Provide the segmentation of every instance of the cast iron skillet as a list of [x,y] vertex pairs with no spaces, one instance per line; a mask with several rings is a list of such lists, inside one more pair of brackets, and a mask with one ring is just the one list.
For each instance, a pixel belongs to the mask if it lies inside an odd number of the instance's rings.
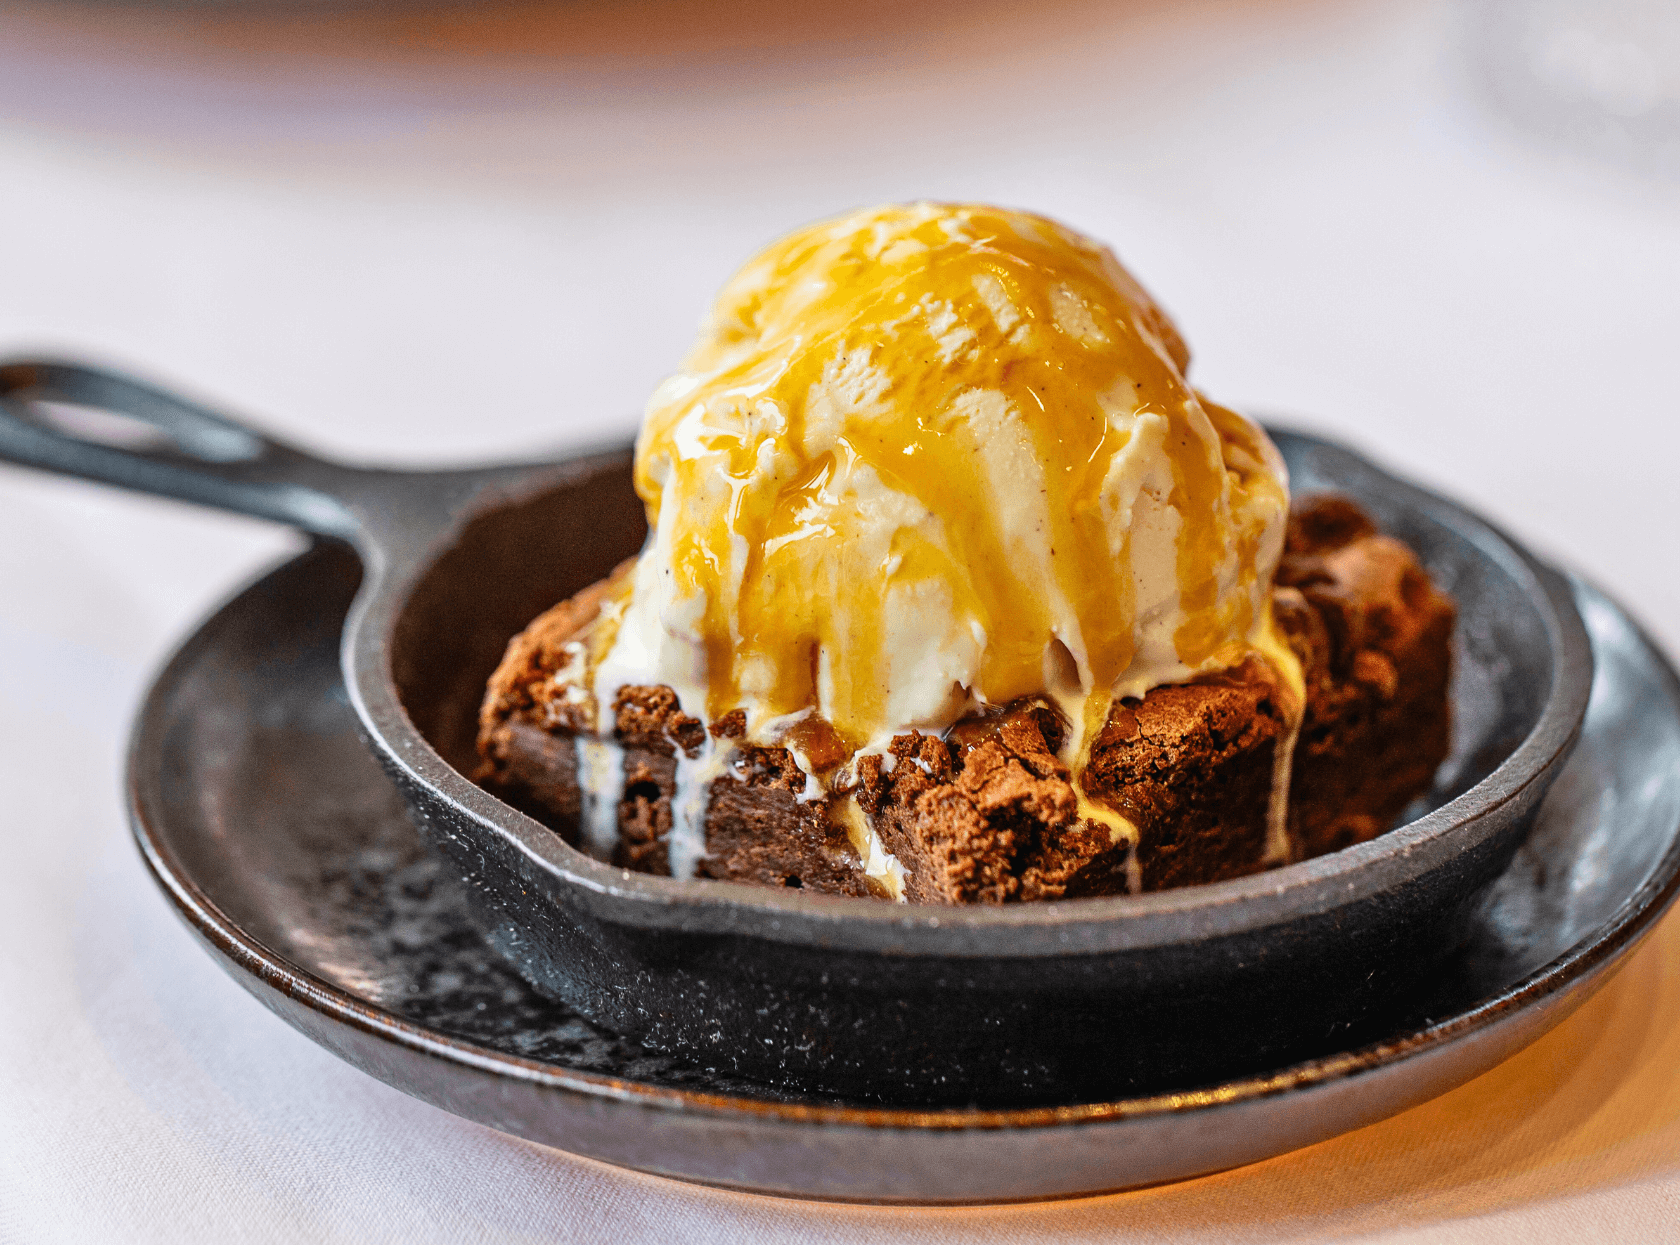
[[[474,917],[499,952],[533,983],[628,1037],[777,1085],[868,1101],[1007,1105],[1099,1099],[1214,1081],[1348,1047],[1379,1025],[1452,951],[1485,887],[1504,869],[1579,731],[1592,676],[1589,643],[1565,582],[1459,506],[1381,473],[1349,451],[1299,433],[1274,432],[1297,488],[1336,487],[1354,495],[1386,529],[1408,542],[1461,607],[1454,687],[1455,747],[1421,816],[1368,844],[1246,879],[1149,895],[969,909],[921,907],[629,873],[592,860],[469,782],[476,703],[507,639],[539,611],[595,580],[639,547],[646,531],[624,448],[558,462],[435,472],[364,470],[323,462],[203,408],[127,379],[72,364],[21,362],[0,367],[0,459],[277,520],[354,545],[367,571],[342,639],[344,678],[367,741],[401,790],[422,834],[468,881]],[[124,414],[157,435],[150,446],[93,441],[73,407]]]

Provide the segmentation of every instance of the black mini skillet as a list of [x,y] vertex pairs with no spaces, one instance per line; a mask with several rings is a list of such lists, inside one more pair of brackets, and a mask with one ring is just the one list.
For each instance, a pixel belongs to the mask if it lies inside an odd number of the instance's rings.
[[[597,579],[640,547],[646,531],[625,448],[555,462],[427,472],[361,469],[325,462],[198,405],[119,376],[68,363],[16,362],[0,367],[0,459],[284,522],[355,547],[366,573],[341,646],[345,680],[367,741],[401,790],[422,833],[468,881],[477,920],[499,952],[536,985],[641,1043],[793,1089],[902,1104],[1071,1102],[1205,1083],[1347,1047],[1396,1011],[1446,961],[1488,885],[1506,866],[1578,732],[1593,674],[1587,638],[1564,581],[1463,508],[1381,472],[1350,451],[1304,434],[1274,431],[1297,489],[1336,488],[1352,494],[1384,528],[1409,543],[1460,606],[1454,683],[1455,747],[1417,818],[1369,843],[1251,878],[1155,894],[996,907],[934,908],[631,873],[594,861],[470,782],[477,701],[507,639],[537,613]],[[96,435],[77,407],[127,417],[127,436]]]

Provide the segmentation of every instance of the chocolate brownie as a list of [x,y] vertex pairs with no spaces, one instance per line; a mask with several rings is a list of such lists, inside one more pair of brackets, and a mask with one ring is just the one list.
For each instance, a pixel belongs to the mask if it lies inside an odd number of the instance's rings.
[[[1119,812],[1134,830],[1126,834],[1080,814],[1080,797],[1059,754],[1065,724],[1049,705],[1030,700],[957,724],[943,738],[911,732],[894,740],[888,754],[864,756],[828,794],[808,799],[808,779],[787,748],[745,745],[738,711],[712,723],[712,734],[733,744],[730,763],[708,790],[699,875],[840,894],[885,895],[892,887],[865,875],[860,825],[868,824],[901,868],[902,898],[927,903],[1014,902],[1163,889],[1239,876],[1365,840],[1387,828],[1410,800],[1425,790],[1448,745],[1447,677],[1454,609],[1403,544],[1379,533],[1352,501],[1325,495],[1294,503],[1274,600],[1279,624],[1304,668],[1304,706],[1262,659],[1117,703],[1091,748],[1083,779],[1088,798]],[[578,844],[588,802],[580,789],[578,740],[592,740],[598,711],[593,696],[565,675],[589,655],[591,624],[622,585],[621,572],[543,615],[513,641],[489,687],[481,715],[481,784]],[[667,873],[678,753],[699,757],[706,733],[667,687],[625,687],[614,697],[614,741],[622,753],[623,792],[607,815],[614,861],[630,869]],[[820,774],[844,760],[812,722],[799,751]],[[1271,814],[1280,750],[1289,767],[1287,836]]]
[[1301,859],[1368,840],[1389,827],[1410,801],[1427,789],[1449,746],[1450,642],[1456,614],[1452,600],[1436,588],[1405,544],[1379,533],[1359,508],[1343,496],[1325,495],[1306,499],[1292,508],[1284,556],[1277,571],[1274,607],[1306,674],[1306,710],[1295,752],[1292,784],[1301,797],[1291,801],[1290,833]]

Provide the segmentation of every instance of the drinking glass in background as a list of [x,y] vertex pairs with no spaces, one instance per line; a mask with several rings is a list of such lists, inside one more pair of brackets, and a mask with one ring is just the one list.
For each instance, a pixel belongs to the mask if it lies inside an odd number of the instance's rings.
[[1520,125],[1557,141],[1607,157],[1644,173],[1680,180],[1680,0],[1479,0],[1471,38],[1476,67],[1499,104]]

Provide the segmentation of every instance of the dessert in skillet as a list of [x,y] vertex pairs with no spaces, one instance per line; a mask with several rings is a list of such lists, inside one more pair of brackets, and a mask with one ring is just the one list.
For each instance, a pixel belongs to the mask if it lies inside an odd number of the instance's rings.
[[1283,462],[1262,430],[1188,385],[1188,352],[1169,319],[1107,249],[1043,217],[979,206],[918,204],[857,212],[792,234],[751,260],[722,291],[684,368],[654,393],[637,446],[635,478],[652,530],[640,557],[537,619],[512,642],[489,686],[481,717],[482,784],[587,850],[632,869],[931,903],[1002,902],[1135,892],[1235,877],[1372,838],[1426,787],[1447,751],[1449,644],[1455,610],[1406,548],[1337,496],[1290,502]]

